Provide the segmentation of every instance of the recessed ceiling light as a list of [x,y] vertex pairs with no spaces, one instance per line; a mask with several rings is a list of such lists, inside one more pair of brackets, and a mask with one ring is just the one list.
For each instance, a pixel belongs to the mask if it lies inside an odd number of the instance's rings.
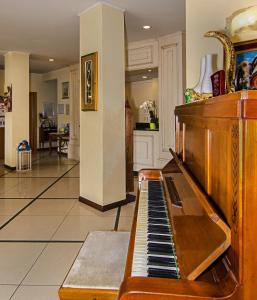
[[53,58],[49,58],[49,62],[54,62],[54,59]]
[[152,69],[148,69],[148,72],[152,72]]
[[144,25],[143,28],[144,30],[148,30],[152,28],[150,25]]
[[142,76],[143,79],[147,79],[149,77],[146,76]]

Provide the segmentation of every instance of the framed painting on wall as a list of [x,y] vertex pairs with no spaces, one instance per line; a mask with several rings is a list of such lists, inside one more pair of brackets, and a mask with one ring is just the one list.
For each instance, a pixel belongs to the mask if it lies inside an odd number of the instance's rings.
[[68,99],[69,97],[69,82],[62,82],[62,99]]
[[81,57],[81,110],[84,111],[96,111],[98,107],[98,56],[97,52]]
[[257,40],[252,40],[254,41],[251,41],[239,43],[234,44],[235,49],[236,53],[236,70],[235,85],[237,92],[238,90],[247,89],[257,89]]

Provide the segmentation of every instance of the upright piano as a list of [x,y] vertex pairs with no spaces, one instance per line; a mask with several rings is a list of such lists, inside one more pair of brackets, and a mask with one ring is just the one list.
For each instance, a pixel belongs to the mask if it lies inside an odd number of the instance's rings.
[[128,252],[124,278],[119,293],[119,300],[156,299],[161,300],[212,299],[257,300],[257,91],[242,91],[176,107],[176,149],[170,149],[172,160],[164,170],[142,170],[139,174],[139,186],[135,211]]

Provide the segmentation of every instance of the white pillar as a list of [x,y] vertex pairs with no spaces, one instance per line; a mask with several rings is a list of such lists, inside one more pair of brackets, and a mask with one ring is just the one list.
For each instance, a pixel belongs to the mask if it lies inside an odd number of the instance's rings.
[[100,3],[89,9],[80,15],[80,55],[83,56],[91,53],[98,52],[98,80],[99,78],[98,91],[99,98],[98,107],[98,111],[81,111],[80,116],[80,200],[90,204],[95,204],[100,209],[107,209],[109,204],[113,204],[122,201],[126,198],[125,170],[125,72],[124,27],[124,13],[123,11],[102,3]]
[[80,106],[79,85],[80,84],[79,77],[79,69],[72,69],[70,72],[70,138],[68,150],[68,158],[72,159],[79,160],[79,149],[80,145],[79,136],[80,110]]
[[6,112],[5,117],[5,165],[14,168],[16,165],[16,147],[18,143],[25,139],[29,141],[29,53],[13,52],[8,52],[5,56],[5,91],[7,90],[7,86],[12,86],[12,112]]

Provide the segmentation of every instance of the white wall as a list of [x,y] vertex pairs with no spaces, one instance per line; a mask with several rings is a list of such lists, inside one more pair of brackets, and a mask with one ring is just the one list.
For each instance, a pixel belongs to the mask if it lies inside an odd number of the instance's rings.
[[43,80],[43,76],[44,75],[40,74],[31,73],[30,76],[30,92],[36,92],[37,94],[37,129],[38,127],[37,136],[37,146],[39,149],[39,125],[40,127],[39,113],[43,113],[43,103],[46,102],[56,103],[57,105],[57,88],[56,83],[53,79],[53,81],[45,81]]
[[[57,103],[60,104],[64,104],[66,110],[66,104],[70,104],[70,98],[64,99],[62,97],[62,83],[65,82],[70,82],[70,70],[73,69],[78,69],[80,65],[73,65],[68,67],[49,72],[50,73],[44,73],[42,77],[44,81],[48,80],[52,80],[56,79],[57,81]],[[58,114],[58,125],[59,129],[62,125],[65,125],[70,122],[70,115],[67,115],[65,109],[64,114]]]
[[4,92],[4,85],[5,71],[4,70],[0,70],[0,96],[3,96]]
[[222,69],[223,50],[220,42],[212,38],[203,38],[204,33],[210,30],[224,30],[226,25],[226,18],[239,9],[248,7],[256,4],[256,0],[190,0],[186,0],[186,38],[187,60],[187,87],[193,87],[198,81],[201,57],[208,53],[217,53],[219,57],[219,69]]
[[146,114],[141,110],[140,109],[140,105],[145,101],[150,100],[155,101],[155,102],[158,108],[158,80],[159,79],[155,78],[154,79],[142,81],[130,82],[126,83],[126,99],[128,99],[132,109],[133,113],[134,123],[139,122],[148,122],[147,114]]

